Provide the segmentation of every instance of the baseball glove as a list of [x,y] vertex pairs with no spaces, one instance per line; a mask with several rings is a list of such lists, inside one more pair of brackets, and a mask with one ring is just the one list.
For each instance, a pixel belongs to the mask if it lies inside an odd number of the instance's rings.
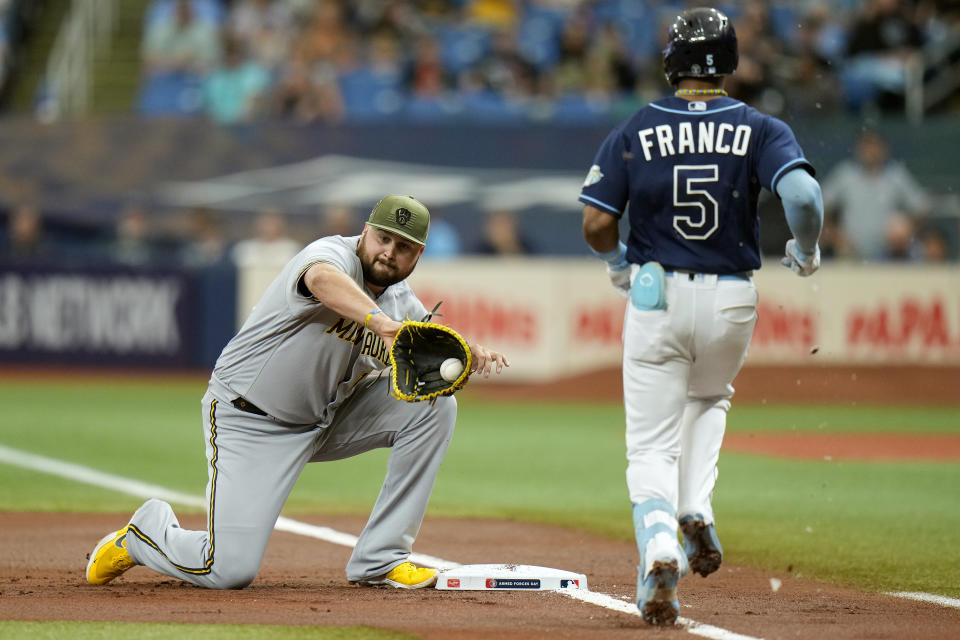
[[[408,402],[417,402],[453,394],[466,384],[471,369],[472,355],[467,342],[458,334],[447,326],[430,322],[406,321],[396,335],[390,353],[393,392],[395,396]],[[457,358],[464,366],[456,379],[449,381],[441,376],[441,363],[450,358]]]

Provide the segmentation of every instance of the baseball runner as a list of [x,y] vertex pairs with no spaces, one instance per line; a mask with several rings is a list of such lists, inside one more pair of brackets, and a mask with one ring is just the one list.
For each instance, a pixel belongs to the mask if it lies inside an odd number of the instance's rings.
[[[681,11],[670,28],[663,68],[675,94],[651,103],[620,123],[602,143],[582,189],[584,238],[596,255],[605,260],[612,285],[628,299],[623,336],[623,385],[626,417],[627,479],[640,558],[636,602],[645,621],[658,625],[673,624],[678,614],[677,582],[689,569],[706,576],[718,569],[722,558],[711,502],[733,381],[745,359],[757,316],[753,271],[761,266],[757,201],[761,186],[780,196],[793,238],[787,242],[783,264],[805,277],[819,268],[819,236],[823,218],[820,188],[789,126],[725,95],[722,79],[736,69],[738,58],[736,35],[728,17],[711,7]],[[618,223],[629,201],[629,235],[625,244],[619,240]],[[684,547],[679,546],[678,527],[683,533]]]
[[[208,589],[243,588],[255,579],[271,532],[289,493],[306,463],[343,459],[380,447],[392,448],[383,487],[347,565],[346,576],[352,582],[415,589],[433,585],[438,571],[413,565],[407,560],[422,522],[438,469],[453,434],[457,403],[451,394],[426,402],[405,402],[391,394],[392,378],[386,368],[393,355],[392,342],[410,324],[425,330],[421,322],[400,323],[407,318],[420,321],[428,313],[405,281],[417,263],[428,237],[429,211],[410,196],[389,195],[376,205],[359,237],[330,236],[314,241],[287,263],[217,360],[202,402],[203,432],[208,472],[206,531],[181,529],[170,505],[154,498],[143,504],[123,528],[104,537],[93,550],[86,570],[91,584],[105,584],[137,564]],[[472,343],[465,366],[484,377],[509,365],[505,355]],[[408,399],[419,399],[415,385]]]

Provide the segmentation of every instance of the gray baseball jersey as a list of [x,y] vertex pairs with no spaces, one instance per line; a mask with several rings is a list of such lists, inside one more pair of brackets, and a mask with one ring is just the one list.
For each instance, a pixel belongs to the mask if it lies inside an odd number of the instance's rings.
[[[330,236],[311,243],[289,262],[271,284],[238,333],[225,348],[214,367],[213,376],[230,390],[279,420],[295,424],[328,424],[335,409],[365,375],[387,366],[388,354],[383,339],[356,322],[344,318],[308,294],[300,280],[311,265],[324,262],[332,264],[347,274],[373,298],[372,293],[365,288],[360,260],[356,254],[359,237]],[[393,320],[421,319],[427,311],[404,281],[386,288],[375,302]]]

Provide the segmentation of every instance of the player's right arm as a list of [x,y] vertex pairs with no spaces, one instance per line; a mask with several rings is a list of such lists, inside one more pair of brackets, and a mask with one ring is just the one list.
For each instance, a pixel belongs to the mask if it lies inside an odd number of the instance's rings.
[[583,213],[583,237],[594,254],[606,262],[608,275],[615,289],[623,296],[629,295],[630,283],[630,265],[626,258],[626,247],[619,239],[619,219],[609,213],[586,204]]
[[589,205],[583,209],[583,235],[586,242],[596,253],[605,254],[615,250],[619,241],[619,220],[609,213]]
[[304,274],[302,280],[307,289],[320,303],[344,317],[368,327],[384,340],[388,349],[401,324],[380,311],[376,304],[360,287],[352,278],[331,263],[319,262],[310,266]]

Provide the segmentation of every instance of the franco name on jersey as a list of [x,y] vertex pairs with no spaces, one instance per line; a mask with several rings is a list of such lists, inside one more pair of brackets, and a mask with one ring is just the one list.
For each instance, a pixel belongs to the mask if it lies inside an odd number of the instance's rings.
[[705,154],[709,153],[730,154],[738,156],[746,156],[752,131],[751,127],[746,124],[735,125],[725,122],[700,122],[695,125],[687,120],[672,124],[665,124],[640,130],[638,136],[646,162],[652,161],[654,151],[658,152],[661,158],[682,154]]

